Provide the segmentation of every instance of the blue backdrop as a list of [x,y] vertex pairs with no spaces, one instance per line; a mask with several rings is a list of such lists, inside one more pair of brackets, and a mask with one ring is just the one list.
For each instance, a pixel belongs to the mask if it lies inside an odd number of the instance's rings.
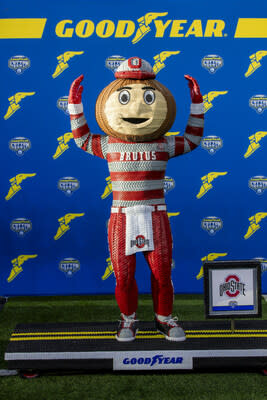
[[[0,141],[1,161],[1,250],[0,295],[114,293],[115,280],[109,258],[106,229],[112,198],[108,169],[105,161],[84,153],[76,147],[70,131],[69,117],[66,111],[68,91],[73,80],[83,72],[85,76],[83,100],[87,120],[92,132],[100,133],[93,113],[96,99],[101,90],[114,79],[112,69],[116,67],[117,58],[139,56],[150,62],[157,74],[157,79],[171,90],[177,102],[177,117],[169,135],[183,134],[189,113],[190,97],[184,74],[190,74],[198,80],[205,102],[205,136],[200,147],[192,153],[169,161],[165,182],[166,198],[173,235],[173,282],[176,293],[201,293],[203,289],[202,261],[262,258],[262,289],[267,294],[267,263],[266,236],[267,230],[266,179],[267,129],[266,119],[267,97],[266,78],[267,64],[267,3],[263,0],[252,3],[248,1],[222,2],[190,0],[156,0],[149,6],[139,0],[134,2],[65,0],[52,2],[14,1],[1,1],[0,37],[1,55],[1,130]],[[142,255],[137,256],[137,279],[140,292],[150,292],[150,275]]]

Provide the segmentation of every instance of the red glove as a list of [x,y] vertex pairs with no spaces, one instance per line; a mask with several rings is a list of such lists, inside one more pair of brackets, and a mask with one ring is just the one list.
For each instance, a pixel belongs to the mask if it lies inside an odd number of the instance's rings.
[[201,95],[199,86],[197,82],[194,78],[189,75],[185,75],[183,76],[187,79],[190,90],[191,99],[193,103],[202,103],[203,101],[202,95]]
[[83,81],[84,76],[82,75],[75,79],[70,88],[68,100],[69,105],[70,104],[80,104],[82,101],[82,96],[83,86],[79,84]]

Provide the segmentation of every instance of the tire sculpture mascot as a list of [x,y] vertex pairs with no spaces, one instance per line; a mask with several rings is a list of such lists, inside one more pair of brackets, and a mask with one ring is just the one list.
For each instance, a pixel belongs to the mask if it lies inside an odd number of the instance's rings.
[[68,101],[72,132],[77,146],[86,152],[107,160],[112,184],[113,200],[108,228],[108,240],[111,259],[116,279],[115,295],[121,315],[116,337],[118,341],[126,342],[134,340],[137,332],[136,315],[138,300],[138,291],[135,278],[136,252],[142,251],[151,271],[151,283],[156,329],[165,335],[167,340],[176,341],[185,340],[186,336],[176,317],[172,316],[174,292],[171,277],[172,249],[172,239],[164,195],[164,181],[166,166],[169,159],[189,152],[196,148],[200,143],[203,132],[204,120],[203,101],[197,81],[189,75],[185,75],[190,89],[191,99],[190,114],[184,136],[164,136],[172,126],[176,113],[175,101],[170,91],[155,79],[155,74],[150,64],[139,57],[132,57],[121,63],[115,74],[116,79],[103,89],[97,99],[95,111],[98,124],[107,135],[91,134],[83,112],[82,97],[83,86],[81,86],[83,74],[71,84]]

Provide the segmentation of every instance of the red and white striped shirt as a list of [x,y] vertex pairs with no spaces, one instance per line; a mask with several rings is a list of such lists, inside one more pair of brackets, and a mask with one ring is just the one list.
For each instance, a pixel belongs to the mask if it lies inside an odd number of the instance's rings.
[[113,206],[118,207],[128,207],[138,205],[152,205],[165,204],[164,191],[164,180],[167,163],[169,159],[189,152],[196,148],[200,143],[203,132],[204,120],[203,107],[203,103],[192,103],[190,115],[184,136],[164,136],[159,139],[148,142],[128,142],[109,136],[90,133],[86,120],[83,113],[77,114],[70,114],[71,120],[71,127],[75,141],[78,147],[91,154],[107,160],[112,184],[113,198]]

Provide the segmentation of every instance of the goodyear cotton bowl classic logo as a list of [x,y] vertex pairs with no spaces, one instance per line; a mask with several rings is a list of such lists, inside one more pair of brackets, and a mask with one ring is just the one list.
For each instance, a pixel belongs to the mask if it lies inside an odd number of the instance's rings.
[[66,258],[61,261],[60,260],[59,267],[60,271],[61,271],[67,276],[65,277],[71,278],[76,272],[80,270],[80,264],[79,260],[72,258]]
[[35,254],[33,255],[20,255],[16,258],[11,261],[12,265],[12,268],[8,278],[7,277],[7,282],[9,283],[13,281],[23,270],[22,266],[27,260],[35,258],[39,255]]
[[208,232],[209,235],[214,236],[218,231],[222,229],[223,225],[223,221],[219,218],[214,216],[210,216],[202,219],[201,224],[201,228],[207,232]]
[[260,221],[267,217],[267,212],[259,212],[249,218],[249,222],[250,224],[248,228],[247,232],[244,236],[244,239],[247,239],[251,237],[257,230],[261,228],[261,227],[259,224]]
[[224,282],[219,285],[219,293],[221,297],[225,295],[231,298],[237,297],[237,296],[241,295],[245,296],[245,283],[241,282],[239,277],[237,275],[233,274],[226,277]]
[[21,55],[11,57],[8,61],[8,67],[14,71],[15,71],[17,75],[18,75],[22,74],[25,70],[29,68],[31,64],[29,58],[25,56]]
[[20,157],[24,155],[26,151],[28,151],[31,147],[31,143],[29,139],[22,137],[18,137],[11,139],[9,142],[9,149],[14,152],[15,152],[16,155]]
[[69,115],[68,106],[68,96],[62,96],[64,97],[60,97],[57,101],[57,108],[58,108],[63,111],[66,115]]
[[11,186],[10,187],[8,193],[5,198],[7,201],[11,199],[16,193],[22,189],[22,188],[20,185],[23,181],[29,178],[36,176],[36,173],[24,174],[26,173],[22,173],[20,174],[19,174],[9,180]]
[[67,196],[71,196],[73,192],[79,189],[80,185],[78,179],[71,177],[63,177],[65,178],[61,178],[58,182],[58,189],[64,192]]
[[15,112],[21,108],[20,104],[21,100],[25,98],[25,97],[32,96],[36,93],[34,92],[18,92],[12,96],[8,98],[9,104],[8,110],[4,116],[5,121],[6,120],[10,118]]
[[196,197],[199,199],[205,195],[209,190],[213,188],[213,184],[212,186],[211,182],[220,176],[223,176],[227,174],[227,172],[211,172],[206,175],[202,177],[201,176],[202,185]]
[[254,73],[261,65],[260,61],[261,61],[263,57],[267,56],[267,51],[265,50],[261,50],[249,56],[250,60],[250,64],[245,74],[245,77],[248,77]]
[[67,51],[57,57],[58,64],[56,67],[55,71],[52,75],[53,78],[55,78],[59,76],[65,69],[69,68],[69,64],[67,62],[72,58],[78,55],[80,55],[84,53],[83,51]]
[[266,272],[267,270],[267,259],[262,257],[257,257],[254,259],[261,262],[261,272],[262,274]]
[[26,233],[28,233],[32,228],[32,224],[30,220],[29,219],[21,218],[17,218],[13,220],[12,221],[10,225],[10,229],[14,232],[20,237],[24,237]]
[[180,53],[180,51],[162,51],[162,52],[153,57],[155,62],[153,68],[154,73],[156,74],[166,66],[164,62],[166,59],[173,55],[176,55]]
[[224,65],[223,61],[222,57],[221,57],[217,55],[208,55],[204,57],[203,57],[201,61],[201,63],[202,67],[206,69],[209,73],[213,74]]
[[262,94],[260,94],[258,95],[252,96],[249,100],[249,106],[255,110],[258,114],[262,114],[265,110],[267,107],[267,96]]
[[115,73],[123,61],[125,61],[125,57],[118,55],[114,55],[109,57],[105,60],[105,66],[110,70]]
[[216,136],[205,136],[201,141],[201,147],[205,150],[211,155],[214,155],[217,151],[223,147],[223,141],[220,137]]
[[244,155],[244,158],[248,158],[249,157],[261,146],[259,142],[261,141],[263,137],[267,136],[267,131],[259,131],[249,137],[249,139],[250,143],[246,152]]
[[249,188],[250,188],[256,192],[256,194],[260,195],[263,194],[267,187],[267,178],[264,176],[255,176],[250,179],[248,184]]

